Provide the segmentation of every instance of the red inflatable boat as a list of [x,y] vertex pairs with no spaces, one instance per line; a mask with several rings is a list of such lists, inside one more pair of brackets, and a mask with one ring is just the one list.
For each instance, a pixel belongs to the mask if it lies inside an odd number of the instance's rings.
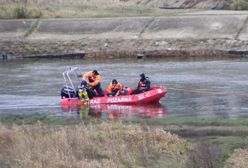
[[105,97],[95,97],[89,101],[87,102],[82,102],[80,99],[76,98],[67,98],[61,99],[60,104],[63,105],[67,105],[69,106],[87,104],[87,105],[94,104],[114,104],[133,105],[141,104],[154,103],[159,102],[160,99],[166,95],[167,91],[164,87],[160,86],[154,86],[156,87],[152,87],[151,90],[148,91],[143,93],[132,95],[115,96],[111,97],[103,96]]
[[[70,75],[73,74],[76,79],[79,75],[79,69],[76,67],[70,67],[69,69],[64,72],[63,73],[64,80],[66,85],[62,88],[61,93],[65,93],[67,95],[65,96],[61,96],[60,104],[63,106],[76,106],[86,104],[84,105],[105,104],[113,104],[132,105],[154,103],[159,102],[160,99],[166,95],[167,91],[163,86],[157,86],[153,87],[148,91],[138,94],[136,94],[130,95],[131,91],[130,93],[129,91],[127,95],[116,96],[110,97],[106,96],[106,90],[105,92],[105,96],[103,97],[95,97],[88,101],[89,102],[84,102],[79,99],[76,92],[75,81],[73,82]],[[80,79],[77,79],[77,86],[79,82],[80,84]],[[129,88],[129,90],[133,90],[131,89]]]

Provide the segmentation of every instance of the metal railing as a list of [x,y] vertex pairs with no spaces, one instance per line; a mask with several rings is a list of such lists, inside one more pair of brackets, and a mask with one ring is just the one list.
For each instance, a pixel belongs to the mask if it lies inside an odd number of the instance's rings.
[[69,84],[70,86],[73,90],[75,93],[76,95],[76,89],[71,79],[71,76],[70,75],[72,74],[76,76],[80,84],[79,73],[79,68],[77,67],[68,67],[68,69],[67,70],[63,72],[63,76],[65,84],[66,87],[68,92],[69,98],[71,98],[71,96],[69,92]]

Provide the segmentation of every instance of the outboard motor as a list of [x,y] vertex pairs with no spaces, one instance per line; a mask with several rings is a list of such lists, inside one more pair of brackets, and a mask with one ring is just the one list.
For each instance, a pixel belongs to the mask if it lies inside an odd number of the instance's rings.
[[70,87],[64,86],[61,90],[61,99],[66,98],[74,98],[78,97],[76,92],[74,91],[75,90]]

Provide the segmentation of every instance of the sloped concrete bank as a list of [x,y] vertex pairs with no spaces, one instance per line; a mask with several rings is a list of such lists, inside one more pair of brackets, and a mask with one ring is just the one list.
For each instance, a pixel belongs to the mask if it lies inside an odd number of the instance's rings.
[[96,58],[136,58],[138,54],[142,54],[144,57],[155,58],[153,57],[168,58],[174,58],[178,59],[182,58],[211,58],[244,57],[248,57],[247,49],[248,41],[240,41],[227,39],[205,40],[170,40],[166,39],[154,40],[149,39],[143,40],[132,40],[128,39],[124,40],[106,39],[96,40],[82,39],[84,40],[50,41],[4,41],[0,41],[0,50],[2,53],[2,59],[40,58],[69,58],[76,57],[89,59]]
[[[8,55],[7,59],[43,57],[47,58],[54,57],[71,57],[100,58],[119,58],[136,57],[138,53],[148,57],[170,57],[175,58],[198,57],[247,57],[248,53],[248,12],[240,14],[228,12],[231,14],[208,14],[190,13],[178,16],[156,17],[120,18],[76,19],[57,19],[35,20],[0,20],[0,55]],[[6,59],[6,56],[2,57]]]

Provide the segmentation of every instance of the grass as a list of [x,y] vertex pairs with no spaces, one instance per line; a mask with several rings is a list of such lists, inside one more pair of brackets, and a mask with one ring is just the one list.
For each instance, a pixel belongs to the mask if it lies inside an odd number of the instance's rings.
[[33,115],[14,115],[3,117],[0,118],[0,123],[3,123],[1,124],[6,126],[19,125],[33,125],[39,122],[40,122],[46,125],[67,125],[76,124],[80,122],[80,120],[73,119],[69,118],[53,117],[49,117],[45,115],[39,114],[35,114]]
[[19,18],[39,18],[43,15],[42,8],[40,8],[37,4],[36,6],[32,5],[30,6],[27,0],[23,0],[9,1],[2,0],[0,3],[0,19],[4,19]]
[[234,9],[239,10],[247,10],[248,8],[248,0],[233,0],[234,5]]
[[140,36],[144,33],[149,26],[154,22],[155,18],[154,17],[150,19],[143,28],[140,32],[139,35]]
[[248,150],[246,149],[235,149],[231,156],[228,158],[225,164],[225,168],[234,168],[232,167],[246,168],[247,166],[248,154]]
[[[51,1],[47,0],[20,0],[12,1],[2,0],[0,3],[0,18],[4,19],[17,18],[64,18],[87,17],[106,17],[129,16],[159,16],[168,14],[172,13],[165,10],[148,6],[143,5],[138,3],[138,1],[130,1],[108,0],[96,0],[92,1],[84,0],[55,0]],[[178,13],[174,11],[173,13]]]
[[24,37],[27,37],[33,33],[37,28],[40,22],[40,21],[38,18],[36,21],[32,23],[32,24],[27,30],[24,35]]
[[157,119],[141,120],[133,121],[136,122],[142,122],[149,125],[161,125],[165,126],[170,125],[175,125],[180,126],[184,125],[203,126],[210,126],[208,125],[215,126],[248,126],[248,120],[247,118],[235,119],[220,119],[202,118],[170,118],[168,119]]
[[112,122],[93,125],[91,124],[78,124],[69,126],[51,127],[40,124],[29,126],[14,126],[9,129],[3,126],[0,127],[0,162],[3,165],[15,168],[16,167],[23,167],[27,168],[36,167],[47,167],[51,168],[60,167],[145,167],[163,167],[167,165],[173,165],[177,167],[182,167],[186,158],[186,152],[190,149],[190,145],[186,143],[186,141],[159,128],[153,128],[145,129],[137,125],[125,125],[119,122]]
[[[86,121],[71,119],[67,119],[56,117],[49,117],[39,114],[31,116],[19,116],[5,117],[0,119],[3,125],[0,125],[0,157],[0,167],[18,167],[38,167],[43,164],[48,164],[52,167],[73,165],[75,167],[98,167],[172,167],[175,165],[178,167],[184,167],[188,165],[192,167],[199,167],[199,165],[214,165],[218,167],[224,167],[233,164],[239,166],[239,163],[229,158],[238,158],[242,160],[247,157],[242,151],[237,154],[237,149],[248,150],[248,125],[247,119],[180,119],[174,118],[150,120],[126,121],[124,124],[118,121],[113,122],[109,121],[95,120],[89,117]],[[53,163],[49,161],[47,157],[42,155],[46,150],[46,156],[62,156],[63,159],[56,157]],[[20,156],[23,151],[28,154],[24,156]],[[66,156],[70,156],[65,163],[64,159]],[[188,140],[186,141],[175,135],[183,137]],[[81,147],[74,148],[74,145]],[[63,149],[59,148],[63,145]],[[27,144],[34,144],[30,146]],[[59,153],[52,153],[55,151]],[[7,154],[10,154],[7,158]]]
[[[204,165],[214,165],[217,167],[223,167],[227,168],[236,167],[246,168],[247,164],[246,164],[248,149],[248,119],[243,118],[239,119],[204,119],[170,118],[168,119],[144,120],[137,121],[139,123],[157,126],[158,125],[163,126],[166,130],[185,138],[190,142],[195,145],[193,152],[188,154],[189,158],[187,165],[191,167],[204,167]],[[212,160],[209,158],[217,158]]]
[[[247,160],[248,156],[248,136],[238,136],[240,137],[234,136],[224,136],[226,137],[218,136],[210,136],[208,138],[211,144],[215,144],[221,147],[222,149],[222,155],[218,158],[219,162],[219,165],[222,167],[228,168],[235,167],[245,168],[247,164],[243,161],[246,160]],[[237,161],[240,160],[241,162]]]
[[[147,4],[143,3],[148,1],[132,0],[70,0],[52,0],[54,1],[46,0],[0,0],[0,19],[23,18],[64,18],[87,17],[100,17],[137,16],[162,16],[166,15],[177,14],[183,11],[188,11],[188,9],[182,10],[170,10],[160,9],[159,7],[163,6],[163,2],[159,1],[151,1]],[[229,4],[231,8],[239,10],[248,10],[248,0],[233,0],[233,2]]]
[[238,39],[241,33],[245,28],[246,24],[247,26],[248,21],[248,17],[247,17],[244,22],[242,26],[241,26],[239,30],[235,36],[235,39]]

